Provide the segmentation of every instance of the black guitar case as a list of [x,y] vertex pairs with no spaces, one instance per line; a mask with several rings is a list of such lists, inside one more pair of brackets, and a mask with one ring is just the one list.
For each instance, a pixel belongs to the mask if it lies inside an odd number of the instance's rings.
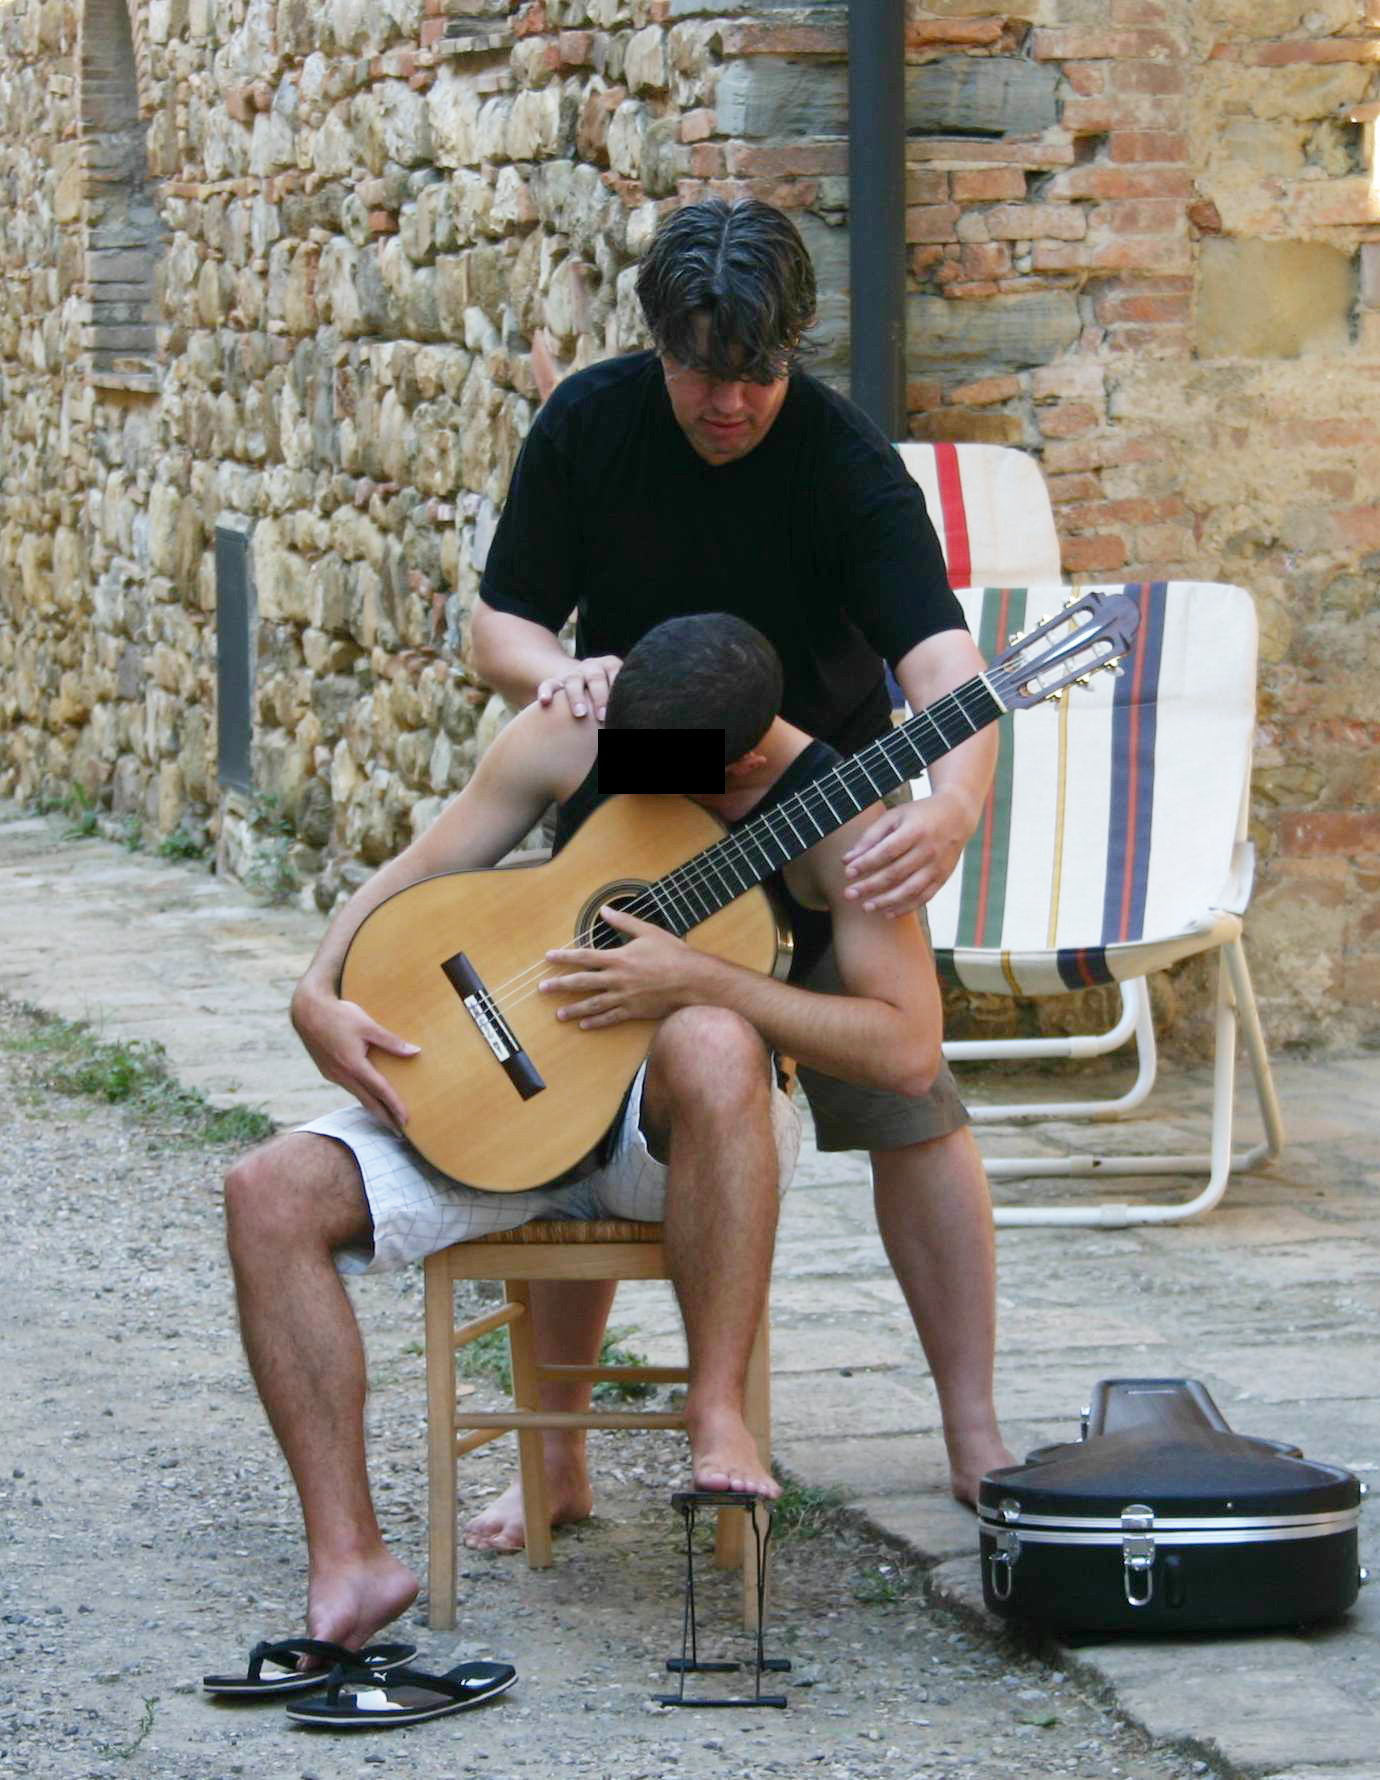
[[984,1599],[994,1613],[1070,1630],[1172,1633],[1292,1626],[1338,1618],[1352,1605],[1365,1575],[1358,1567],[1358,1518],[1364,1488],[1349,1470],[1305,1460],[1295,1446],[1233,1433],[1201,1382],[1185,1379],[1110,1379],[1097,1384],[1080,1441],[1037,1449],[1023,1464],[989,1472],[979,1485],[980,1545]]

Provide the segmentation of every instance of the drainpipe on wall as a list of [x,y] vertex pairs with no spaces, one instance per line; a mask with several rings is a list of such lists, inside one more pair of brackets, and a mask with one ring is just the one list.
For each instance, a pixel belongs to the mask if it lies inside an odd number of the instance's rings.
[[851,397],[892,441],[906,437],[905,356],[905,0],[849,0],[849,207],[851,311]]

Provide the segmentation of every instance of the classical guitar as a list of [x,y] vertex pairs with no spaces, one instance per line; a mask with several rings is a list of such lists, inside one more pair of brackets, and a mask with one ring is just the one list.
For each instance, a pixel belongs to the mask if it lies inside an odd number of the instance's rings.
[[550,947],[619,943],[597,911],[611,902],[730,962],[765,972],[789,967],[789,938],[761,884],[794,858],[1005,712],[1039,703],[1124,654],[1140,620],[1136,604],[1126,595],[1095,592],[1071,599],[1064,610],[1015,641],[990,667],[797,792],[729,832],[714,814],[681,796],[620,796],[601,804],[554,859],[531,868],[464,871],[427,878],[387,899],[360,925],[343,963],[341,993],[422,1047],[406,1060],[376,1050],[372,1057],[409,1106],[406,1136],[426,1158],[451,1177],[491,1191],[514,1192],[550,1181],[591,1149],[611,1123],[651,1040],[655,1022],[633,1021],[591,1032],[556,1019],[556,1002],[536,992]]

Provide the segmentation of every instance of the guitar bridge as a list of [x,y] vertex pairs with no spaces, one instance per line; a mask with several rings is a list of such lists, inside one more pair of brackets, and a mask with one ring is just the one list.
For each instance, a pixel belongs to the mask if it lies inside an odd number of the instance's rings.
[[442,962],[441,968],[485,1041],[523,1100],[531,1099],[545,1088],[546,1084],[492,999],[474,967],[463,952],[458,952]]

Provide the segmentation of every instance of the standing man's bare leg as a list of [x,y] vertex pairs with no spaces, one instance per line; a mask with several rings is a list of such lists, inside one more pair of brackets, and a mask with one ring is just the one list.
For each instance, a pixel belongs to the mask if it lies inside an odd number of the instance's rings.
[[644,1099],[644,1120],[649,1131],[670,1132],[665,1224],[668,1262],[686,1330],[690,1376],[686,1407],[694,1481],[697,1488],[746,1490],[773,1498],[781,1492],[770,1470],[770,1455],[761,1455],[744,1419],[744,1390],[752,1343],[766,1303],[779,1207],[779,1166],[771,1114],[772,1085],[765,1049],[754,1030],[734,1014],[716,1008],[687,1008],[663,1020],[650,1057]]
[[255,1383],[298,1490],[303,1512],[309,1556],[307,1632],[357,1649],[408,1607],[418,1591],[417,1579],[383,1544],[369,1490],[363,1428],[366,1376],[364,1351],[354,1313],[332,1257],[338,1247],[372,1241],[372,1231],[356,1165],[349,1151],[329,1138],[296,1132],[275,1140],[239,1162],[226,1180],[227,1241],[234,1270],[242,1336]]
[[[615,1281],[534,1281],[529,1285],[532,1323],[539,1363],[596,1364],[616,1288]],[[593,1500],[586,1459],[586,1432],[582,1429],[560,1429],[543,1432],[544,1465],[553,1527],[588,1518]],[[520,1476],[504,1492],[466,1523],[462,1536],[467,1547],[505,1552],[521,1551],[525,1544],[524,1503]],[[549,1411],[578,1412],[590,1407],[592,1384],[543,1381],[540,1387],[541,1408]]]
[[1000,1434],[993,1397],[996,1302],[995,1245],[987,1180],[972,1132],[965,1127],[944,1137],[871,1156],[877,1221],[887,1254],[905,1296],[934,1379],[941,1410],[953,1493],[958,1500],[973,1505],[983,1473],[1015,1462]]

